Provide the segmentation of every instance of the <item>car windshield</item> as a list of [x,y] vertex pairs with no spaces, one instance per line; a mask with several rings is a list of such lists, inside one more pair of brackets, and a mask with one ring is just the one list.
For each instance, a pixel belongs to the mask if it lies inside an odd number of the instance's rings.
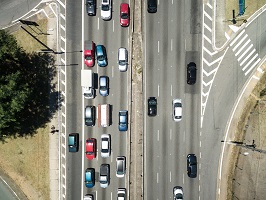
[[150,100],[149,103],[149,105],[156,105],[156,101],[154,100]]
[[108,11],[109,9],[109,5],[102,5],[102,10],[104,11]]
[[85,55],[85,59],[88,60],[92,60],[92,57],[87,55],[86,57]]
[[104,60],[104,56],[102,55],[100,56],[98,56],[98,60],[103,61]]
[[126,13],[122,13],[121,16],[122,19],[127,19],[128,18],[128,14]]
[[176,199],[183,199],[183,195],[179,193],[178,192],[175,196]]
[[125,65],[126,64],[125,60],[119,60],[119,65]]

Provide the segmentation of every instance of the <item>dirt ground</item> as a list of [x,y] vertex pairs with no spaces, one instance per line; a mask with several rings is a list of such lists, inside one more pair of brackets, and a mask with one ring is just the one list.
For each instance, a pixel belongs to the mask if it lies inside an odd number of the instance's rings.
[[[21,137],[7,139],[5,143],[0,143],[0,167],[4,173],[8,175],[11,179],[15,181],[18,187],[20,187],[29,200],[38,199],[49,199],[50,194],[49,185],[49,133],[50,131],[48,127],[43,129],[39,129],[37,134],[33,136]],[[24,31],[21,29],[13,33],[17,39],[19,44],[28,52],[39,51],[43,47]],[[47,30],[47,20],[38,20],[39,27],[38,28],[42,30]],[[38,35],[39,31],[36,28],[36,35],[42,42],[46,43],[46,36],[42,35]]]

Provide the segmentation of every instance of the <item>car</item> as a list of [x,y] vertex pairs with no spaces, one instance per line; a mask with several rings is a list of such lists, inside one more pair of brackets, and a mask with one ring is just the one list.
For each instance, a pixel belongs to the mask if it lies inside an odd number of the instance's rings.
[[120,25],[123,27],[128,27],[129,25],[130,18],[129,5],[128,3],[121,3],[120,8]]
[[86,40],[84,43],[84,61],[86,66],[89,67],[93,67],[95,63],[95,43],[92,41]]
[[102,0],[101,7],[101,18],[104,20],[110,20],[112,16],[112,4],[111,0]]
[[190,62],[187,66],[187,84],[192,85],[196,83],[196,70],[197,72],[196,64],[194,62]]
[[190,178],[196,178],[197,176],[197,156],[196,158],[195,154],[188,154],[187,157],[187,173]]
[[104,158],[106,158],[110,156],[111,150],[111,144],[110,135],[108,134],[102,134],[101,137],[101,156]]
[[126,48],[121,47],[121,48],[118,49],[118,66],[120,71],[123,72],[127,71],[128,63],[128,53]]
[[156,116],[157,114],[157,101],[156,97],[149,97],[148,100],[148,116]]
[[68,138],[68,142],[69,152],[78,152],[79,148],[79,134],[77,133],[72,133],[70,134],[69,134]]
[[85,194],[83,200],[94,200],[94,196],[90,194],[86,194],[86,196]]
[[87,188],[91,188],[94,187],[95,183],[95,169],[93,168],[87,168],[85,172],[85,185]]
[[104,96],[108,96],[109,94],[109,77],[107,76],[100,76],[99,79],[99,91],[100,95]]
[[150,13],[156,13],[157,11],[157,0],[147,0],[147,11]]
[[88,126],[95,126],[95,120],[96,110],[95,106],[86,106],[85,111],[85,125]]
[[100,187],[105,188],[107,188],[110,182],[110,165],[108,164],[101,164],[100,169],[99,177]]
[[118,188],[117,191],[117,200],[126,200],[126,188]]
[[91,16],[95,16],[96,14],[96,0],[86,0],[86,10],[88,15]]
[[94,138],[88,138],[86,141],[86,158],[89,160],[91,160],[95,158],[96,157],[97,145],[97,140]]
[[124,177],[125,176],[126,166],[126,157],[124,156],[118,156],[116,159],[116,176],[120,178],[120,177]]
[[119,112],[119,131],[127,131],[128,129],[128,111],[126,110],[122,110],[120,111]]
[[97,45],[96,48],[96,54],[98,65],[101,67],[106,67],[107,65],[107,56],[105,47],[102,45]]
[[173,107],[173,120],[177,122],[181,121],[182,117],[182,104],[181,99],[174,99],[172,103]]
[[174,195],[173,200],[183,200],[183,188],[180,186],[175,186],[173,189],[173,197]]

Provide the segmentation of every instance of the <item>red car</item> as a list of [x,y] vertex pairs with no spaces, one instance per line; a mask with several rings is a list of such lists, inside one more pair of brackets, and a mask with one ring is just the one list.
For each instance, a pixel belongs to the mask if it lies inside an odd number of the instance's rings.
[[129,8],[129,4],[125,3],[121,3],[120,8],[120,23],[122,27],[126,27],[129,26],[130,17]]
[[95,43],[92,41],[85,41],[84,46],[84,57],[85,63],[87,67],[93,67],[95,62]]
[[95,138],[88,138],[86,141],[86,153],[85,151],[87,159],[90,160],[94,159],[96,156],[96,147],[97,143]]

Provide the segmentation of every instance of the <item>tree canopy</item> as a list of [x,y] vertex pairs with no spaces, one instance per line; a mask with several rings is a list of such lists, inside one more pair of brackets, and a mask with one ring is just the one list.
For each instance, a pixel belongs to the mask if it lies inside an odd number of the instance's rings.
[[50,99],[57,97],[55,89],[52,82],[56,74],[56,68],[54,65],[55,60],[53,56],[49,54],[33,53],[26,53],[18,44],[14,37],[5,31],[0,30],[0,140],[4,140],[4,137],[8,136],[25,135],[34,134],[38,128],[43,127],[51,118],[56,111],[57,107],[57,99]]

